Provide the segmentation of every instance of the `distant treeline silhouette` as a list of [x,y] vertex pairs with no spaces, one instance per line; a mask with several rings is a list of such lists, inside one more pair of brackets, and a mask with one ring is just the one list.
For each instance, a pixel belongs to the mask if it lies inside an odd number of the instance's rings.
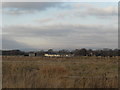
[[75,56],[105,56],[103,57],[107,56],[111,56],[109,57],[116,56],[120,56],[120,50],[118,49],[110,49],[106,48],[106,49],[95,50],[82,48],[81,49],[77,49],[70,51],[65,49],[61,50],[55,51],[52,49],[50,49],[46,51],[43,50],[39,51],[34,51],[30,52],[32,51],[28,52],[27,52],[19,50],[1,50],[1,55],[6,56],[19,56],[17,55],[21,56],[19,55],[24,56],[29,56],[29,53],[35,53],[35,56],[44,56],[45,53],[49,53],[53,54],[51,53],[62,54],[73,54]]

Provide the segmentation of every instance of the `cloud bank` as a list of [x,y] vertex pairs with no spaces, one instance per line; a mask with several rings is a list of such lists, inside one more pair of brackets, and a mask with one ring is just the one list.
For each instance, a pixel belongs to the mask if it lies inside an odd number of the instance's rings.
[[49,48],[58,49],[64,49],[69,48],[67,49],[86,48],[117,48],[118,46],[118,39],[117,20],[117,16],[118,12],[117,10],[117,6],[113,5],[114,6],[109,5],[102,7],[102,3],[99,7],[97,5],[85,3],[55,3],[45,2],[35,3],[33,2],[29,3],[22,2],[18,3],[3,3],[4,25],[2,28],[3,30],[3,48],[5,49],[26,48],[49,49]]

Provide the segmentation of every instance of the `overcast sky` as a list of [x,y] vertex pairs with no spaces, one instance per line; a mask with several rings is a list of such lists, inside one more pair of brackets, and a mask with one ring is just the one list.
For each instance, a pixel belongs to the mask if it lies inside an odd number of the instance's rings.
[[95,2],[87,3],[78,2],[80,3],[67,2],[69,3],[59,2],[30,2],[20,2],[14,3],[16,2],[12,2],[6,3],[8,2],[4,3],[3,4],[3,23],[2,27],[3,33],[2,31],[3,39],[2,37],[3,44],[2,42],[3,49],[22,49],[29,48],[34,49],[32,48],[39,49],[51,49],[49,48],[56,49],[67,49],[88,48],[95,48],[93,49],[102,48],[118,48],[118,13],[117,8],[118,10],[117,2],[115,3],[111,2],[111,3],[106,2],[102,3],[93,3]]

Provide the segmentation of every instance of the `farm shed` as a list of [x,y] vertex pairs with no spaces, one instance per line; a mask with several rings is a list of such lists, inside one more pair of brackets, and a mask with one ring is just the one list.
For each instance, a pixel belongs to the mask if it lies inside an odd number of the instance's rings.
[[29,56],[36,56],[36,53],[32,52],[31,53],[30,51]]

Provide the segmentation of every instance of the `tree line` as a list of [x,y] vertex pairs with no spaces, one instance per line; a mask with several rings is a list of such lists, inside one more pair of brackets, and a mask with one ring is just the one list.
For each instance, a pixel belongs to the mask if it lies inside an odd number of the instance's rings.
[[46,51],[42,50],[38,51],[24,52],[26,51],[16,50],[1,50],[1,54],[4,56],[7,55],[5,56],[10,56],[14,55],[15,56],[19,55],[28,56],[30,52],[31,53],[36,53],[36,56],[44,56],[45,53],[54,54],[54,53],[59,54],[73,54],[75,56],[105,56],[103,57],[107,56],[111,56],[109,57],[116,56],[120,56],[120,50],[118,49],[106,49],[108,48],[104,49],[95,50],[82,48],[80,49],[76,49],[71,51],[69,50],[64,49],[62,50],[55,51],[52,49],[50,49]]

